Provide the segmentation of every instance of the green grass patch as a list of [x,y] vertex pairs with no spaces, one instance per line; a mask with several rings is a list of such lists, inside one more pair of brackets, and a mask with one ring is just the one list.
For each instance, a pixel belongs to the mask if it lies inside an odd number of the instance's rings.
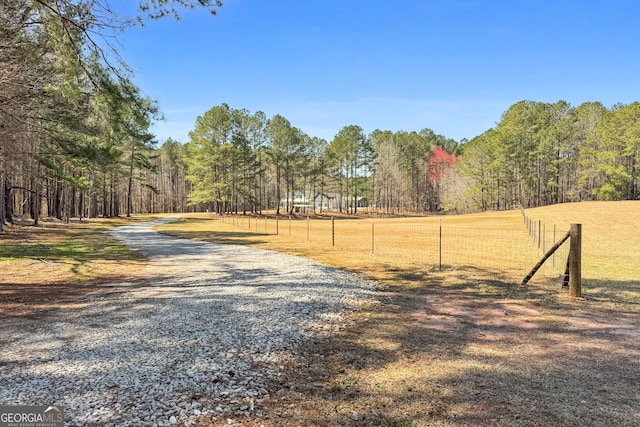
[[105,233],[108,229],[152,218],[138,217],[131,219],[118,218],[114,219],[94,220],[65,224],[58,222],[44,222],[38,227],[19,225],[7,227],[7,232],[0,236],[0,262],[3,272],[0,282],[11,286],[30,286],[52,284],[63,284],[68,285],[85,284],[95,280],[106,281],[112,279],[117,280],[137,274],[134,270],[139,268],[144,259],[139,253],[131,250]]
[[13,241],[0,244],[0,258],[7,260],[26,258],[52,260],[61,260],[70,259],[80,261],[87,261],[95,259],[116,260],[134,260],[141,259],[139,254],[122,245],[117,241],[105,235],[99,230],[65,230],[61,229],[42,241]]

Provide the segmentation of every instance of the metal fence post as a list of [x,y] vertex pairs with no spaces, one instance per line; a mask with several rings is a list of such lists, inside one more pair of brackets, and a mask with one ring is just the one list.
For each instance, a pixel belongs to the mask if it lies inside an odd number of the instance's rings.
[[371,230],[371,253],[374,254],[374,250],[375,234],[375,223],[373,218],[372,217]]
[[442,270],[442,220],[440,220],[439,231],[439,270]]
[[332,227],[332,246],[335,246],[335,217],[333,216],[331,217]]

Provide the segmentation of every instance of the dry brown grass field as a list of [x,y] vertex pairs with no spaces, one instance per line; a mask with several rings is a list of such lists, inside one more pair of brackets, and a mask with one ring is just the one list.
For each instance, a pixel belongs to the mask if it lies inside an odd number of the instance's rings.
[[[560,205],[526,211],[528,218],[545,223],[545,241],[539,249],[536,236],[528,235],[520,210],[451,217],[375,219],[335,219],[335,245],[331,245],[331,219],[279,219],[277,232],[274,219],[246,218],[187,219],[160,227],[163,233],[215,242],[250,245],[309,257],[334,266],[354,270],[384,284],[379,304],[354,315],[352,325],[337,336],[310,341],[298,363],[290,367],[289,382],[275,386],[288,391],[271,399],[266,417],[254,425],[277,426],[496,426],[506,425],[551,426],[640,426],[640,263],[639,202],[596,202]],[[564,267],[567,251],[564,247],[548,267],[525,287],[518,283],[552,243],[554,226],[557,239],[575,222],[583,224],[583,298],[573,300],[559,287],[558,274]],[[441,221],[443,238],[441,271],[438,241]]]
[[[329,214],[308,219],[305,215],[283,216],[276,222],[274,216],[209,216],[217,221],[189,219],[159,228],[175,235],[234,244],[247,244],[309,257],[334,266],[356,270],[379,278],[384,271],[403,270],[416,273],[465,269],[491,274],[494,278],[518,284],[540,258],[542,254],[568,231],[571,223],[583,223],[583,265],[584,297],[601,300],[611,294],[626,293],[629,288],[635,289],[634,281],[640,280],[640,233],[635,231],[640,221],[640,202],[587,202],[574,204],[565,204],[527,210],[526,214],[537,227],[542,222],[543,236],[539,239],[536,230],[532,236],[527,230],[521,211],[515,210],[466,215],[413,218],[368,218],[337,216],[333,226]],[[569,246],[568,240],[543,267],[530,283],[534,286],[558,285],[565,267]],[[632,293],[629,299],[612,295],[616,304],[630,302],[632,310],[639,302]]]
[[[352,315],[348,326],[336,336],[314,338],[305,345],[298,360],[288,366],[287,380],[272,386],[272,397],[261,403],[265,415],[242,425],[289,426],[640,426],[640,275],[640,202],[588,202],[526,210],[527,217],[545,224],[545,238],[541,248],[527,231],[520,210],[469,215],[422,218],[336,218],[333,246],[330,217],[279,219],[277,226],[273,217],[224,217],[197,215],[160,227],[160,231],[177,236],[230,244],[250,245],[312,258],[336,267],[351,269],[383,284],[378,303]],[[102,234],[109,227],[152,218],[141,216],[131,220],[119,219],[67,224],[48,222],[41,227],[15,226],[0,236],[0,318],[10,316],[45,316],[47,308],[78,303],[76,296],[92,292],[114,292],[107,284],[138,281],[144,260]],[[583,298],[573,300],[560,287],[558,276],[566,259],[566,247],[525,287],[518,283],[553,241],[553,225],[558,239],[574,221],[583,224]],[[442,229],[442,259],[439,244]]]

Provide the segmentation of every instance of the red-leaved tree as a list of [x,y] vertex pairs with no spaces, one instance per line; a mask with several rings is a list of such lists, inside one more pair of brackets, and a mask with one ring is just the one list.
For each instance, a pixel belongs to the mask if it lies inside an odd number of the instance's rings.
[[428,161],[429,179],[435,184],[439,184],[449,168],[453,166],[456,160],[456,156],[448,153],[444,148],[435,148],[431,156]]

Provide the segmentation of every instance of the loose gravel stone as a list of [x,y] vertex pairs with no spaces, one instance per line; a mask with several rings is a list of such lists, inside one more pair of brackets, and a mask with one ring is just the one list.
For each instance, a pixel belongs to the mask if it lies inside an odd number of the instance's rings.
[[346,313],[374,300],[375,285],[354,274],[330,268],[306,259],[242,246],[219,245],[173,238],[154,233],[153,226],[175,220],[168,218],[114,229],[110,234],[149,257],[146,282],[142,285],[114,284],[114,293],[85,296],[86,307],[62,309],[42,319],[11,319],[0,323],[0,379],[0,403],[7,405],[64,405],[68,425],[192,425],[198,415],[230,413],[253,397],[268,396],[268,382],[282,378],[285,363],[296,355],[297,346],[312,336],[329,334],[341,327]]

